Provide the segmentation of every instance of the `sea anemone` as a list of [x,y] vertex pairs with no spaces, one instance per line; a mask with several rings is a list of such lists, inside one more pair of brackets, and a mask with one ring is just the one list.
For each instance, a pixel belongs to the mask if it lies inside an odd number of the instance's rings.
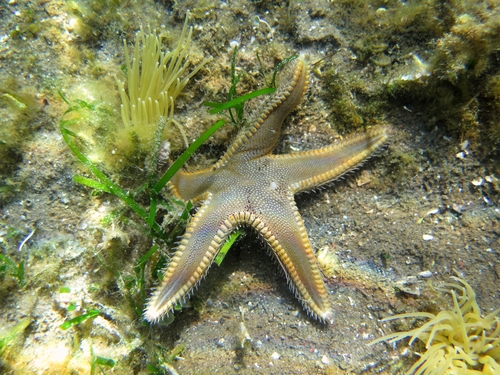
[[452,283],[445,284],[453,300],[453,308],[449,310],[443,310],[436,315],[425,312],[420,312],[401,314],[385,318],[381,321],[387,321],[404,318],[429,318],[427,322],[421,326],[410,331],[406,331],[390,334],[373,341],[370,345],[384,341],[391,343],[399,341],[407,337],[411,337],[409,344],[411,345],[418,339],[424,344],[426,351],[420,354],[420,359],[407,371],[406,375],[434,375],[449,374],[464,375],[483,374],[496,375],[500,374],[500,308],[482,318],[480,309],[476,301],[476,294],[465,280],[455,277],[451,277],[460,284]]
[[187,27],[189,14],[187,14],[183,29],[176,47],[171,51],[162,52],[162,35],[156,35],[156,30],[145,32],[141,29],[137,34],[132,58],[130,58],[126,42],[124,41],[127,75],[126,81],[117,80],[122,101],[121,112],[126,137],[138,137],[140,143],[146,150],[150,146],[159,123],[161,117],[165,117],[178,126],[187,146],[187,140],[181,127],[173,118],[173,109],[175,100],[182,91],[190,79],[208,60],[205,60],[194,68],[188,75],[182,77],[189,65],[186,56],[191,40],[192,29]]

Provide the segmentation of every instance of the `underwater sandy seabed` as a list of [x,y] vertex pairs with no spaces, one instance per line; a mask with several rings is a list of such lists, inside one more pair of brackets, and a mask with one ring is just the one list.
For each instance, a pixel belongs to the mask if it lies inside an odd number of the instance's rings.
[[[381,318],[402,312],[427,311],[435,313],[452,305],[450,296],[433,289],[458,275],[469,282],[485,315],[500,306],[500,181],[500,10],[496,1],[226,1],[9,1],[0,3],[0,201],[2,205],[0,281],[0,374],[181,374],[230,373],[303,374],[402,374],[419,358],[413,352],[425,350],[417,345],[366,344],[387,333],[414,328],[415,321],[380,322]],[[192,12],[193,39],[187,60],[194,67],[205,57],[214,57],[191,80],[175,105],[175,116],[190,143],[219,118],[207,114],[203,101],[224,101],[229,90],[232,46],[240,44],[235,67],[242,75],[239,94],[263,87],[256,51],[266,72],[293,53],[306,53],[315,64],[306,98],[285,122],[277,152],[285,153],[322,147],[350,133],[380,124],[389,124],[394,130],[388,147],[344,179],[295,198],[314,248],[318,249],[335,313],[335,324],[326,326],[309,317],[288,287],[286,279],[264,245],[251,231],[234,245],[220,267],[214,264],[196,292],[171,323],[144,325],[135,309],[138,295],[133,294],[137,262],[153,245],[140,219],[115,197],[72,182],[75,174],[91,177],[87,169],[73,156],[61,136],[58,123],[68,107],[58,89],[71,101],[81,99],[107,109],[91,120],[95,137],[105,133],[106,124],[120,122],[120,99],[115,77],[120,76],[125,60],[122,39],[132,46],[137,29],[150,25],[167,33],[167,48],[172,49],[180,33],[187,8]],[[106,141],[101,137],[90,150],[112,178],[132,190],[143,184],[144,173],[132,159],[106,155]],[[211,165],[226,148],[235,131],[227,124],[188,161],[189,170]],[[94,309],[102,312],[64,331],[59,325]],[[174,160],[186,147],[175,127],[170,138]],[[148,265],[145,275],[147,295],[155,284]]]

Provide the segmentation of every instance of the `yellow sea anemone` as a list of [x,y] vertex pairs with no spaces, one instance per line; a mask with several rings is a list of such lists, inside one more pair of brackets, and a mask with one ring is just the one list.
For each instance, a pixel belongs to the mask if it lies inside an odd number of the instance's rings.
[[143,148],[148,149],[154,136],[161,117],[168,117],[168,121],[178,125],[187,147],[187,140],[181,127],[173,118],[173,110],[175,101],[190,79],[208,60],[204,61],[193,69],[189,75],[183,76],[189,64],[186,58],[191,39],[192,28],[187,28],[189,13],[186,18],[182,32],[175,50],[162,52],[162,35],[156,35],[156,30],[145,32],[141,29],[137,34],[132,58],[130,58],[126,42],[124,40],[127,74],[126,82],[117,80],[122,101],[121,112],[124,128],[123,138],[137,137]]
[[465,280],[453,277],[460,284],[450,283],[445,285],[453,300],[453,309],[441,311],[436,315],[424,312],[406,313],[384,318],[383,321],[387,321],[404,318],[426,318],[431,319],[421,326],[410,331],[398,332],[384,336],[370,343],[370,345],[384,341],[391,343],[399,341],[407,337],[411,337],[409,342],[410,346],[417,338],[425,344],[426,351],[420,355],[420,359],[408,370],[406,374],[425,375],[443,375],[447,374],[460,375],[486,374],[491,375],[500,375],[500,308],[485,317],[481,317],[481,311],[476,301],[476,294]]

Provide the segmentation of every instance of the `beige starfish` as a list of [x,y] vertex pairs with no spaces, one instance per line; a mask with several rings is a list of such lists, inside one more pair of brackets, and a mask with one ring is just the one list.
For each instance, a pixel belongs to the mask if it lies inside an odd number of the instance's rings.
[[307,88],[309,73],[309,64],[302,55],[290,71],[290,76],[263,111],[261,115],[239,134],[223,157],[212,167],[192,173],[180,171],[174,176],[168,186],[173,195],[185,201],[191,200],[200,205],[195,215],[191,220],[174,255],[164,272],[163,281],[153,294],[147,305],[144,315],[147,320],[156,321],[166,314],[171,312],[176,304],[193,290],[208,270],[220,248],[233,230],[240,226],[251,226],[269,245],[286,273],[290,285],[295,294],[310,314],[324,322],[333,322],[334,316],[324,281],[309,241],[303,221],[294,201],[294,194],[328,183],[356,167],[388,142],[389,128],[378,128],[346,138],[342,141],[320,149],[292,154],[276,155],[271,154],[279,139],[281,127],[285,118],[300,102]]

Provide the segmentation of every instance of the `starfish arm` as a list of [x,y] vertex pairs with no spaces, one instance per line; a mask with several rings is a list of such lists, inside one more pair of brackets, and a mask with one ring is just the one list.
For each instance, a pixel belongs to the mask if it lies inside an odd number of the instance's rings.
[[333,314],[326,287],[314,253],[311,247],[303,221],[293,199],[293,194],[290,190],[286,198],[273,200],[266,210],[259,210],[258,214],[246,211],[236,215],[236,221],[252,226],[258,233],[270,246],[286,274],[289,285],[308,312],[322,321],[333,323]]
[[212,202],[212,193],[205,193],[203,197],[203,203],[195,215],[191,220],[185,232],[175,253],[164,271],[161,285],[155,290],[147,304],[144,315],[147,320],[153,322],[160,320],[165,315],[172,311],[177,303],[188,295],[204,276],[212,263],[215,256],[226,239],[234,228],[232,223],[224,219],[227,215],[221,216],[220,202]]
[[186,201],[191,200],[195,203],[200,200],[203,193],[207,191],[214,180],[214,172],[213,168],[207,168],[199,171],[193,172],[178,171],[172,178],[167,185],[169,190],[175,197]]
[[280,155],[271,155],[270,158],[274,164],[274,169],[282,171],[288,184],[294,193],[296,193],[316,187],[329,182],[339,177],[360,165],[382,147],[387,144],[390,133],[390,128],[386,127],[379,127],[366,132],[349,136],[340,142],[323,148],[299,153]]
[[214,165],[214,169],[220,168],[228,163],[231,158],[242,160],[249,160],[270,153],[279,140],[282,124],[287,115],[297,107],[305,93],[308,85],[310,67],[304,55],[300,55],[295,64],[292,68],[288,68],[289,72],[286,81],[282,84],[274,95],[269,103],[265,104],[264,109],[259,109],[259,115],[252,119],[249,126],[243,129],[238,135],[235,140],[220,160]]

